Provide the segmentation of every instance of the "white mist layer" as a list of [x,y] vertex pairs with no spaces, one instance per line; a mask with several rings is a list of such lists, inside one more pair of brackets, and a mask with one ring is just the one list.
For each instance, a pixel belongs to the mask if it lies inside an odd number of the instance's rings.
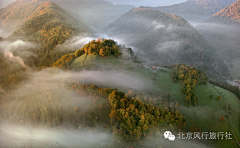
[[17,62],[25,68],[27,68],[27,67],[24,63],[23,59],[22,58],[18,56],[14,56],[12,52],[6,51],[4,53],[5,57],[10,59],[13,60],[17,61]]

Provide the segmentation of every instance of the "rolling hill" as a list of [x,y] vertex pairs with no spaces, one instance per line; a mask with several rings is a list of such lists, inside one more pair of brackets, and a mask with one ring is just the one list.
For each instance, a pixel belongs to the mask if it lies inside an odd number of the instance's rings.
[[129,46],[138,47],[140,53],[142,52],[150,56],[144,56],[145,58],[149,58],[152,63],[164,64],[183,63],[196,66],[209,74],[214,71],[221,75],[227,75],[227,71],[226,67],[216,55],[216,54],[205,39],[185,20],[179,16],[161,12],[147,8],[141,7],[131,10],[123,15],[118,19],[112,23],[108,25],[105,29],[107,33],[115,38],[125,39],[124,43]]

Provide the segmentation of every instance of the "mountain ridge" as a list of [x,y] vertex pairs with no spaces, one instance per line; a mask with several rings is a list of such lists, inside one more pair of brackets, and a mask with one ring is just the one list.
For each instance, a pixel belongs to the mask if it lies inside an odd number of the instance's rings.
[[225,7],[235,2],[237,0],[188,0],[188,1],[178,4],[167,6],[165,6],[153,7],[153,9],[163,12],[165,12],[175,14],[180,16],[187,20],[193,22],[191,21],[197,22],[201,22],[207,19],[211,16]]
[[167,12],[168,11],[178,12],[185,13],[192,13],[209,15],[213,14],[222,9],[228,5],[236,1],[234,0],[227,0],[229,1],[223,0],[189,0],[187,1],[182,3],[169,6],[163,6],[157,7],[159,11],[163,10]]
[[209,19],[208,20],[208,21],[213,22],[218,22],[234,24],[239,24],[240,22],[240,0],[238,0],[238,1],[228,6],[216,13]]

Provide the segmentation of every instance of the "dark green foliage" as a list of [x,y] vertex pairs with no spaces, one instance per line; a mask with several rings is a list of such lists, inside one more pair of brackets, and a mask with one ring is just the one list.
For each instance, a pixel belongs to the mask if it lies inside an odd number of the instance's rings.
[[172,66],[172,69],[171,76],[174,82],[181,81],[183,81],[182,92],[187,95],[184,100],[186,106],[192,106],[190,105],[196,106],[198,102],[198,98],[195,95],[195,89],[196,85],[200,85],[204,84],[205,86],[208,82],[208,79],[203,72],[199,70],[194,67],[185,65],[186,64],[176,64]]

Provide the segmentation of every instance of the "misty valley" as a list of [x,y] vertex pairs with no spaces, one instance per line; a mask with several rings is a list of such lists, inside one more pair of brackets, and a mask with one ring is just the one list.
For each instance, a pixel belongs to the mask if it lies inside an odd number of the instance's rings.
[[10,148],[49,147],[63,148],[68,147],[91,148],[101,147],[106,148],[234,148],[240,147],[240,12],[240,0],[186,0],[169,2],[150,0],[133,0],[129,1],[109,0],[3,0],[0,5],[0,148]]

